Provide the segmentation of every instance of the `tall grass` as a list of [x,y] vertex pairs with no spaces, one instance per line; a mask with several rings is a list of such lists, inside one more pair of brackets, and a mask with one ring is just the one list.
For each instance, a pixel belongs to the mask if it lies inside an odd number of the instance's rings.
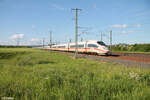
[[12,97],[16,100],[149,100],[150,96],[150,70],[148,69],[128,68],[122,65],[111,63],[92,61],[85,59],[81,58],[76,60],[72,59],[72,57],[64,54],[51,52],[43,51],[32,49],[22,49],[24,48],[17,49],[13,49],[0,49],[0,95],[1,99],[4,97]]

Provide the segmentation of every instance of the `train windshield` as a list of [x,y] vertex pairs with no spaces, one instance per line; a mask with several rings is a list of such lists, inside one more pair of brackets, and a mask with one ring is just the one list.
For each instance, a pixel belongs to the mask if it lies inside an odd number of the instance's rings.
[[106,44],[104,42],[100,41],[97,42],[99,45],[106,46]]

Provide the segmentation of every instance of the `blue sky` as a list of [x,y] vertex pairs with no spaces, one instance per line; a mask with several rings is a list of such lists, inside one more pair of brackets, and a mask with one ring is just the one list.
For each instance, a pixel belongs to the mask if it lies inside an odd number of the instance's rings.
[[103,33],[103,41],[109,44],[109,32],[112,28],[113,34],[113,44],[122,43],[128,43],[132,44],[137,43],[150,43],[150,0],[0,0],[0,44],[16,44],[17,38],[20,38],[21,44],[39,44],[44,37],[47,44],[49,40],[49,32],[52,31],[53,41],[54,42],[58,41],[62,43],[67,42],[71,39],[74,41],[75,21],[75,12],[70,10],[72,8],[79,8],[83,10],[79,14],[79,35],[80,33],[79,40],[83,37],[83,40],[101,40],[100,34]]

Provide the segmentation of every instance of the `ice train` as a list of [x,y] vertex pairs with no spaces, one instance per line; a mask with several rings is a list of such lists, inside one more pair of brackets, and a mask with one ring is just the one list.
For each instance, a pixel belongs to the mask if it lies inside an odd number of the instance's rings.
[[[79,42],[78,43],[78,52],[81,53],[91,53],[101,55],[108,55],[109,54],[109,50],[107,45],[105,45],[105,43],[101,41],[93,40],[89,40],[91,41]],[[75,43],[68,43],[66,44],[52,45],[50,49],[49,47],[48,49],[53,50],[61,51],[74,52],[76,48],[76,47]]]

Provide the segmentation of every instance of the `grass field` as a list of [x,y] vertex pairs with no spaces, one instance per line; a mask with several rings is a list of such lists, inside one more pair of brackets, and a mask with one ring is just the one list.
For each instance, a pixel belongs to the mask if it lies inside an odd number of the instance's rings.
[[92,61],[82,58],[76,60],[66,54],[37,50],[29,48],[22,49],[24,48],[17,49],[13,48],[5,49],[1,48],[0,51],[0,99],[11,98],[15,100],[150,100],[150,70],[148,69],[128,68],[122,65],[111,63]]

